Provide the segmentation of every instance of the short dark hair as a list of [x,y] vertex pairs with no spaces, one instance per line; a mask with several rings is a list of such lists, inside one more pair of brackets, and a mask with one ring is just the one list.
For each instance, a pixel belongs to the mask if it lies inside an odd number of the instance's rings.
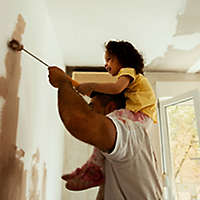
[[102,105],[103,106],[105,107],[110,101],[114,101],[116,104],[116,109],[120,109],[125,108],[126,101],[125,98],[123,91],[122,93],[113,95],[114,94],[106,94],[94,91],[93,91],[91,95],[89,96],[92,98],[96,96],[97,96],[100,101]]
[[138,74],[144,74],[144,61],[143,57],[136,49],[131,43],[121,40],[123,41],[110,41],[107,43],[105,43],[105,47],[109,54],[116,56],[118,60],[122,67],[126,68],[127,67],[131,67],[135,69],[137,75]]

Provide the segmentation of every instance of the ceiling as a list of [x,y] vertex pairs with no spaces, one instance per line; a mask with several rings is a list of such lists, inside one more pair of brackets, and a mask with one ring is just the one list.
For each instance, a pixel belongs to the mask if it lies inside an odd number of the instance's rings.
[[147,71],[164,71],[187,72],[194,73],[200,71],[200,0],[136,0],[56,0],[46,0],[49,13],[53,25],[59,42],[62,49],[65,64],[69,66],[104,66],[104,43],[112,39],[129,41],[143,54]]

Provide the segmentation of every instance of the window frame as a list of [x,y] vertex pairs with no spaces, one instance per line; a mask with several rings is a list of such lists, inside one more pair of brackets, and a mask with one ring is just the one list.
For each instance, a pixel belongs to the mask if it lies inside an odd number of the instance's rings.
[[167,122],[167,118],[166,107],[187,101],[193,99],[196,121],[196,125],[199,138],[199,142],[200,140],[200,123],[197,122],[200,122],[200,91],[197,89],[194,90],[190,91],[176,97],[171,98],[167,100],[161,100],[161,98],[158,98],[158,121],[160,133],[161,153],[161,158],[162,170],[164,185],[165,188],[167,193],[167,199],[171,200],[175,200],[176,199],[176,195],[175,184],[173,175],[172,164],[171,166],[172,160],[170,150],[169,138],[169,134]]

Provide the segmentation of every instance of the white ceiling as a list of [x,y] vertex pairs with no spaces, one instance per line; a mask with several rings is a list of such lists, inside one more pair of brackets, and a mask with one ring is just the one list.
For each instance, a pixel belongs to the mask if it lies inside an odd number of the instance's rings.
[[81,66],[104,66],[104,42],[113,39],[122,40],[126,40],[130,42],[143,54],[146,64],[146,70],[153,71],[168,71],[195,72],[199,70],[200,56],[200,0],[83,0],[46,0],[50,16],[58,38],[66,65]]

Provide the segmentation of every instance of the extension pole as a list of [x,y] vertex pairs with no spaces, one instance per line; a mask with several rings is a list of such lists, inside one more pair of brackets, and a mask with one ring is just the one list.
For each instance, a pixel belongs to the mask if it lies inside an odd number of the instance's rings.
[[[22,50],[37,60],[43,64],[48,67],[50,67],[49,65],[33,54],[24,48],[24,46],[20,44],[17,40],[14,39],[8,42],[8,47],[13,50],[16,51],[22,51]],[[66,77],[69,78],[67,79],[71,81],[72,85],[76,88],[80,85],[77,81],[73,80],[70,76],[66,74]]]

